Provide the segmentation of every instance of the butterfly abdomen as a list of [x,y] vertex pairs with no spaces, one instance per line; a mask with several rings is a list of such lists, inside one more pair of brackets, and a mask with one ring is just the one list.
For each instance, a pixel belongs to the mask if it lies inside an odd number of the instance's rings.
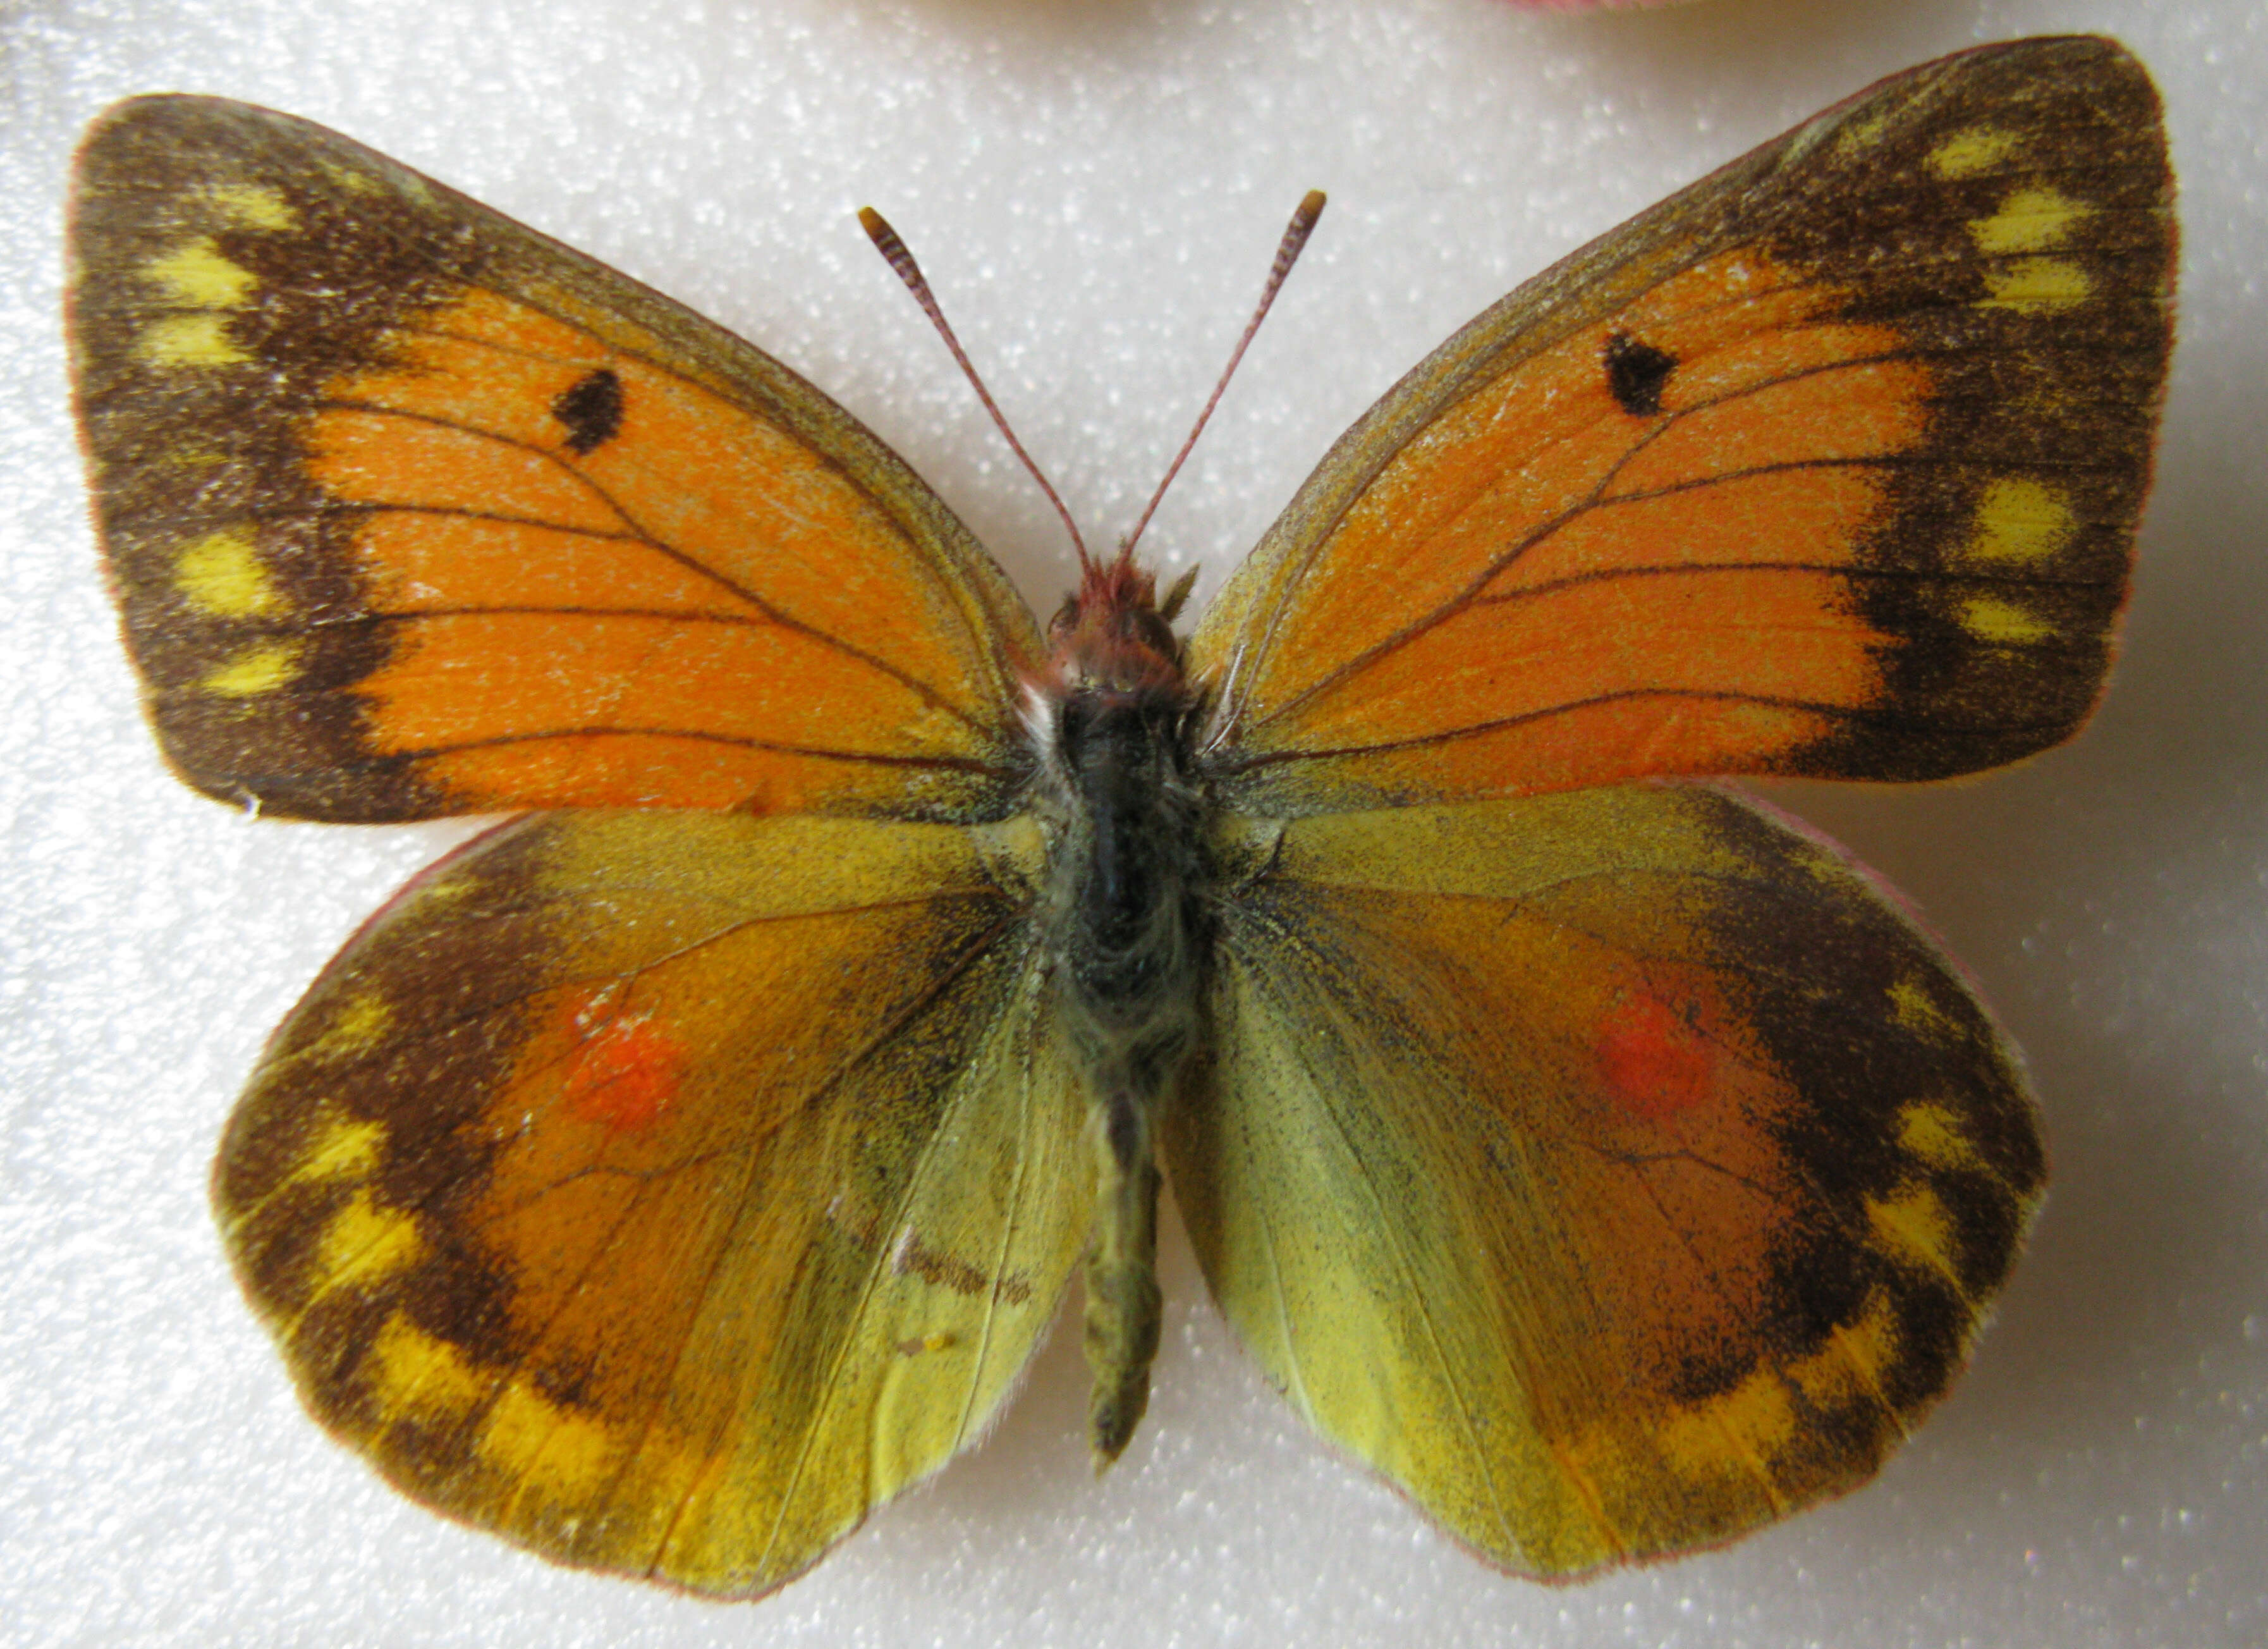
[[1121,566],[1091,579],[1057,621],[1057,656],[1042,694],[1042,808],[1053,824],[1043,919],[1065,1032],[1086,1076],[1097,1178],[1095,1225],[1086,1268],[1086,1352],[1094,1377],[1089,1435],[1099,1466],[1119,1455],[1146,1407],[1149,1367],[1158,1342],[1160,1300],[1154,1273],[1157,1121],[1195,1037],[1206,950],[1202,792],[1188,773],[1191,701],[1170,632],[1153,605],[1149,579]]
[[1149,1367],[1158,1342],[1160,1298],[1154,1275],[1157,1119],[1194,1039],[1204,955],[1200,795],[1185,775],[1186,695],[1177,684],[1124,693],[1081,688],[1056,706],[1047,772],[1059,825],[1050,864],[1047,915],[1065,1029],[1087,1078],[1097,1177],[1096,1222],[1086,1271],[1086,1350],[1094,1378],[1089,1434],[1099,1465],[1121,1453],[1146,1407]]

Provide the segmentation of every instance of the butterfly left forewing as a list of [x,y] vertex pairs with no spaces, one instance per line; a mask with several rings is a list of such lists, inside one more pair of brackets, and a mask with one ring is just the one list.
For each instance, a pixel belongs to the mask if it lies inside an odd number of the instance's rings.
[[1845,858],[1738,798],[1711,788],[1652,784],[1476,804],[1230,824],[1217,846],[1236,884],[1223,901],[1207,1049],[1166,1132],[1174,1188],[1214,1298],[1287,1400],[1324,1436],[1381,1472],[1461,1540],[1513,1571],[1556,1579],[1719,1542],[1864,1481],[1954,1379],[2021,1244],[2043,1183],[2036,1118],[2011,1052],[1955,970]]
[[500,829],[417,879],[337,957],[277,1033],[230,1125],[214,1174],[214,1202],[239,1274],[318,1418],[409,1495],[558,1561],[641,1575],[719,1596],[757,1595],[794,1577],[867,1513],[980,1437],[1049,1321],[1086,1231],[1086,1108],[1040,999],[1013,854],[999,840],[943,825],[660,811],[540,816]]
[[1668,200],[1505,299],[1416,369],[1335,447],[1198,628],[1190,663],[1216,690],[1211,757],[1225,801],[1270,814],[1564,789],[1645,774],[1758,773],[1881,780],[1942,777],[2011,760],[2066,737],[2099,695],[2144,492],[2169,339],[2173,190],[2156,95],[2141,67],[2112,41],[2067,38],[1984,48],[1896,76]]
[[927,487],[855,420],[776,360],[639,285],[319,125],[225,100],[159,96],[119,104],[92,128],[78,156],[72,211],[70,314],[77,401],[107,557],[158,736],[182,776],[208,793],[296,816],[364,821],[545,805],[694,805],[961,818],[1000,816],[1023,768],[1016,679],[1040,646],[1029,614],[998,569]]

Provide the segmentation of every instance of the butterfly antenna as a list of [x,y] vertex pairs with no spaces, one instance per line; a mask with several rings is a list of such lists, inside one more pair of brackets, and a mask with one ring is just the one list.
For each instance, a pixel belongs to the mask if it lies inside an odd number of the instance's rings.
[[1066,527],[1084,569],[1094,565],[1080,532],[1059,494],[1018,438],[961,346],[913,255],[893,227],[872,207],[861,207],[858,215],[863,228],[931,321],[1013,452],[1040,486]]
[[1192,450],[1314,227],[1328,198],[1322,190],[1310,190],[1298,205],[1279,243],[1263,292],[1211,394],[1133,529],[1120,548],[1119,559],[1126,562],[1167,492]]

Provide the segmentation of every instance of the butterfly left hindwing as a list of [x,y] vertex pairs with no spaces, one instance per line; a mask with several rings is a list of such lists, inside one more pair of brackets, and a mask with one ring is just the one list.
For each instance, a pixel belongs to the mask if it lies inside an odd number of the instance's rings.
[[540,816],[492,832],[422,876],[336,958],[279,1031],[230,1125],[215,1172],[214,1202],[240,1278],[275,1333],[311,1409],[410,1494],[554,1557],[725,1595],[756,1595],[789,1580],[877,1506],[980,1437],[1051,1316],[1087,1230],[1084,1102],[1039,994],[1025,906],[980,837],[952,826],[659,811]]

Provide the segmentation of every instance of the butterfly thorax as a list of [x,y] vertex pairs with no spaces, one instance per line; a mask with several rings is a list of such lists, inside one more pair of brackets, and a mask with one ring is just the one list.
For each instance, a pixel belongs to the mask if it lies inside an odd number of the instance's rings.
[[1204,954],[1204,797],[1187,754],[1195,705],[1167,615],[1158,606],[1152,576],[1123,560],[1090,571],[1051,625],[1052,660],[1034,691],[1042,758],[1035,801],[1052,828],[1042,920],[1065,1032],[1088,1077],[1097,1172],[1096,1223],[1087,1268],[1087,1354],[1095,1377],[1089,1429],[1099,1464],[1122,1451],[1146,1404],[1149,1364],[1157,1345],[1160,1299],[1153,1272],[1157,1121],[1196,1036]]

